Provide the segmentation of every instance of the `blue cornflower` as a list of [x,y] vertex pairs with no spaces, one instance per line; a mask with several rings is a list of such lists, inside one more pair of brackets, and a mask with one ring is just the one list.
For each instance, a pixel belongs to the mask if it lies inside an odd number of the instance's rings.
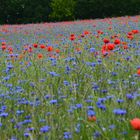
[[35,87],[35,83],[34,82],[30,82],[30,86],[33,87]]
[[77,109],[75,106],[71,105],[70,108],[70,109],[74,110]]
[[46,115],[46,116],[50,116],[52,113],[51,112],[47,112]]
[[17,110],[16,113],[18,115],[20,115],[24,113],[24,111],[22,110]]
[[27,128],[27,131],[34,131],[36,129],[34,127],[31,127]]
[[16,140],[18,139],[14,136],[12,136],[10,140]]
[[68,97],[64,95],[63,95],[59,97],[63,99],[66,98]]
[[112,72],[111,75],[113,76],[117,76],[117,73],[116,72]]
[[13,118],[14,119],[10,119],[11,124],[12,123],[15,123],[15,119]]
[[106,106],[103,104],[98,104],[97,107],[105,111],[106,110]]
[[59,101],[55,100],[52,100],[51,99],[50,104],[55,104]]
[[95,132],[94,133],[94,138],[99,138],[101,135],[101,133],[97,131]]
[[82,108],[84,106],[81,104],[76,104],[77,109],[78,108]]
[[103,103],[108,99],[105,98],[98,98],[98,102]]
[[29,133],[27,132],[25,132],[24,135],[25,137],[29,137]]
[[109,95],[105,97],[108,99],[113,99],[115,97],[113,95]]
[[51,127],[49,126],[42,126],[44,127],[40,128],[40,132],[45,133],[50,131]]
[[3,80],[8,81],[10,78],[10,76],[6,76],[8,77],[4,77]]
[[95,48],[91,47],[93,48],[90,48],[90,53],[92,53],[96,51]]
[[47,121],[44,119],[40,119],[39,122],[43,122],[42,123]]
[[69,109],[68,111],[71,115],[73,113],[73,109]]
[[131,94],[126,94],[127,99],[131,99],[130,100],[134,99],[134,96]]
[[94,85],[92,88],[93,90],[98,91],[99,90],[99,86],[98,85]]
[[88,110],[87,114],[89,115],[87,116],[95,116],[95,112],[92,110]]
[[103,93],[107,93],[109,91],[105,89],[100,91]]
[[72,137],[71,133],[69,132],[64,132],[64,139],[71,139]]
[[52,76],[58,76],[60,75],[55,72],[50,72],[48,73]]
[[116,126],[113,124],[109,126],[110,131],[111,130],[115,129]]
[[41,79],[38,81],[42,82],[45,82],[46,79]]
[[96,63],[95,62],[91,62],[90,65],[91,67],[95,67],[96,65]]
[[89,103],[94,101],[90,99],[86,99],[85,102]]
[[140,101],[138,101],[137,100],[136,105],[140,107]]
[[71,71],[71,68],[68,66],[66,66],[65,71],[67,72]]
[[128,112],[126,110],[122,109],[114,109],[113,112],[115,115],[124,115]]
[[64,85],[67,86],[69,85],[69,82],[67,81],[63,81]]
[[78,124],[77,123],[75,130],[78,134],[80,131],[80,126],[82,125]]
[[102,64],[102,60],[100,59],[98,59],[98,64]]
[[24,120],[23,123],[25,124],[32,123],[32,120],[28,119],[30,120]]
[[31,115],[29,115],[24,117],[27,119],[30,119],[31,117]]
[[137,69],[140,69],[140,66],[137,66]]
[[136,85],[136,82],[131,82],[131,85]]
[[94,109],[93,106],[89,106],[87,107],[89,110],[93,110]]
[[122,135],[127,135],[129,133],[126,131],[121,132]]
[[13,65],[9,63],[7,66],[8,69],[12,69],[14,66]]
[[11,84],[7,84],[6,87],[10,88],[14,85]]
[[48,99],[52,96],[48,94],[48,95],[45,96],[46,99]]
[[117,99],[118,104],[119,103],[123,103],[125,101],[122,99]]
[[7,117],[8,115],[8,113],[4,112],[0,114],[0,117]]
[[4,111],[6,110],[7,106],[5,106],[5,105],[1,107],[1,110]]
[[2,124],[0,121],[0,126],[1,128]]

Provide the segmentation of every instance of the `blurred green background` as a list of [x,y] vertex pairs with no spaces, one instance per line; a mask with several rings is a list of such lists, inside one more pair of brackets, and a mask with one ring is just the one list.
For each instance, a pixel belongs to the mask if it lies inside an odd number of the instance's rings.
[[66,21],[70,20],[89,19],[100,18],[111,17],[131,15],[139,15],[140,13],[140,0],[0,0],[0,24],[15,24],[20,23],[18,24],[25,23],[34,23],[47,22]]

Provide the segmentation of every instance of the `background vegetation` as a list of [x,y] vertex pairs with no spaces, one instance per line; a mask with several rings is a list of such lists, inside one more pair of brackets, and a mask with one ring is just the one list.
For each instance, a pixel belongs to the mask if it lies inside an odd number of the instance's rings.
[[99,18],[120,16],[129,15],[136,15],[140,14],[140,0],[1,0],[0,3],[0,24],[4,24],[29,23],[44,22],[57,21],[61,21],[79,19]]

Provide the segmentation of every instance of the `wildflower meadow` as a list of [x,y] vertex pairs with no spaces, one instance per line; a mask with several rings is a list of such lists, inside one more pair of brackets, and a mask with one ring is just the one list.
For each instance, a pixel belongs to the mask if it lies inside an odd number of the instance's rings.
[[1,25],[0,28],[0,140],[87,140],[140,140],[140,16],[125,16],[127,17],[110,18],[90,20],[84,20],[68,22],[49,23],[12,25]]

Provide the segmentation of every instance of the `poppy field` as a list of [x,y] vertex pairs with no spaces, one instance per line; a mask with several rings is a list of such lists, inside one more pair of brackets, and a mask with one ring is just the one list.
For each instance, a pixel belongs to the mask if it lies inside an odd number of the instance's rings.
[[87,20],[68,22],[48,23],[19,25],[1,25],[0,28],[0,140],[76,140],[140,140],[140,16],[131,17],[127,16],[126,17],[110,18],[91,20]]

